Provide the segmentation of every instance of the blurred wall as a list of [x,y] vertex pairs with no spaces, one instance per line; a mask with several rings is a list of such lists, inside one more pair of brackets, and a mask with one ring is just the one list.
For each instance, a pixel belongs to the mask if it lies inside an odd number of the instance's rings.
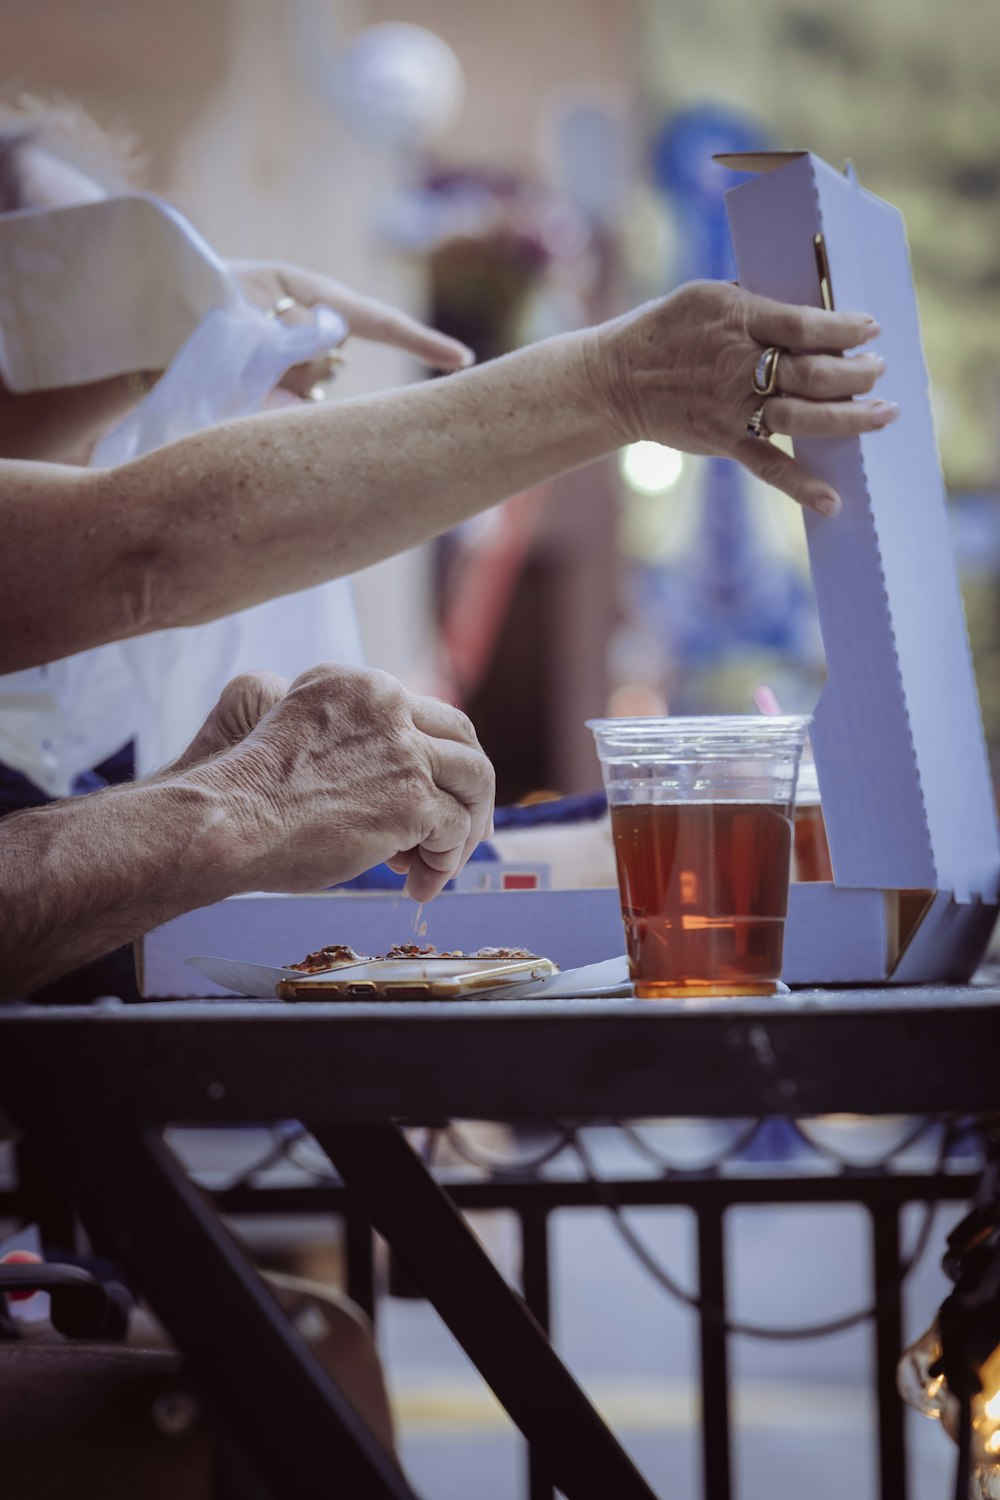
[[9,98],[23,91],[45,95],[58,91],[80,101],[105,125],[119,124],[136,132],[149,159],[149,181],[161,187],[171,180],[174,161],[186,130],[207,106],[226,68],[234,13],[233,0],[170,0],[169,6],[138,0],[1,0],[3,94]]
[[424,25],[442,36],[459,56],[465,73],[466,95],[462,115],[439,142],[439,155],[468,164],[498,166],[536,175],[547,168],[545,129],[548,106],[563,88],[583,89],[613,101],[632,102],[638,47],[634,0],[506,0],[496,7],[453,0],[365,0],[367,21],[399,20]]

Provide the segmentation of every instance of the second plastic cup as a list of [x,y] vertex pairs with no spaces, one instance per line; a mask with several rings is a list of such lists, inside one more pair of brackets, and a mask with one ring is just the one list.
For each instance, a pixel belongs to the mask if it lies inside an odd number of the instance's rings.
[[712,717],[591,720],[609,803],[628,956],[637,996],[646,998],[773,994],[780,980],[790,869],[796,777],[810,717]]
[[804,755],[800,764],[796,793],[794,817],[793,878],[800,882],[829,882],[833,880],[832,864],[815,762],[811,757]]

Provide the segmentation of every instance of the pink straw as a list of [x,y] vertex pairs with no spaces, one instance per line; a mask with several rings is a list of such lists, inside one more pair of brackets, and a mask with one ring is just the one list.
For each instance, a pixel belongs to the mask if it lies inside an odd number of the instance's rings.
[[768,684],[760,684],[753,691],[752,697],[755,705],[760,713],[769,716],[781,716],[783,711],[774,691]]

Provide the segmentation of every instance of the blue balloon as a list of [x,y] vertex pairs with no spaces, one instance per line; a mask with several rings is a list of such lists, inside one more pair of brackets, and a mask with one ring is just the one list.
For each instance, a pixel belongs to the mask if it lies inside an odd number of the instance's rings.
[[724,105],[707,104],[686,109],[667,117],[654,138],[652,154],[654,180],[664,193],[719,200],[725,190],[741,179],[712,159],[717,154],[767,150],[770,139],[761,123]]
[[680,258],[674,270],[676,283],[696,278],[733,279],[734,266],[724,203],[724,192],[747,176],[724,167],[713,159],[716,154],[766,150],[770,144],[762,126],[748,117],[723,106],[705,105],[690,108],[669,117],[658,130],[652,145],[653,180],[669,202],[679,229]]

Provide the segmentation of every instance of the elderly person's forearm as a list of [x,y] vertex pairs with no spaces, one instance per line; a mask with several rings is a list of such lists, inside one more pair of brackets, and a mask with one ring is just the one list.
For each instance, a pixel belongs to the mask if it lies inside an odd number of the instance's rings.
[[0,821],[0,999],[29,993],[32,989],[131,940],[185,910],[209,904],[245,888],[244,855],[230,805],[218,789],[180,780],[110,789],[90,796],[12,814]]
[[[267,413],[194,435],[111,472],[82,474],[45,465],[48,493],[36,481],[20,506],[10,484],[2,505],[8,547],[23,561],[16,576],[4,579],[0,609],[0,666],[10,671],[104,642],[162,628],[194,624],[358,569],[418,543],[539,480],[606,453],[616,442],[610,420],[599,421],[587,389],[579,336],[570,336],[459,376],[347,402]],[[40,577],[52,591],[46,611],[31,596]],[[82,512],[88,517],[85,531],[72,519]],[[35,477],[21,470],[25,490]]]
[[[839,502],[829,488],[768,442],[746,435],[754,398],[750,379],[761,340],[785,343],[781,392],[767,402],[769,430],[810,436],[854,434],[882,427],[897,414],[889,404],[848,400],[869,390],[881,369],[873,355],[844,359],[828,351],[851,348],[878,331],[866,316],[787,307],[718,284],[697,284],[610,324],[543,342],[449,379],[328,407],[270,413],[202,432],[113,471],[76,477],[48,466],[35,481],[23,465],[0,499],[0,518],[11,553],[28,562],[5,577],[0,605],[0,669],[27,666],[116,638],[208,619],[343,574],[410,547],[540,480],[570,470],[637,438],[652,438],[693,452],[729,454],[803,503],[831,513]],[[47,610],[36,609],[39,578],[51,587]]]

